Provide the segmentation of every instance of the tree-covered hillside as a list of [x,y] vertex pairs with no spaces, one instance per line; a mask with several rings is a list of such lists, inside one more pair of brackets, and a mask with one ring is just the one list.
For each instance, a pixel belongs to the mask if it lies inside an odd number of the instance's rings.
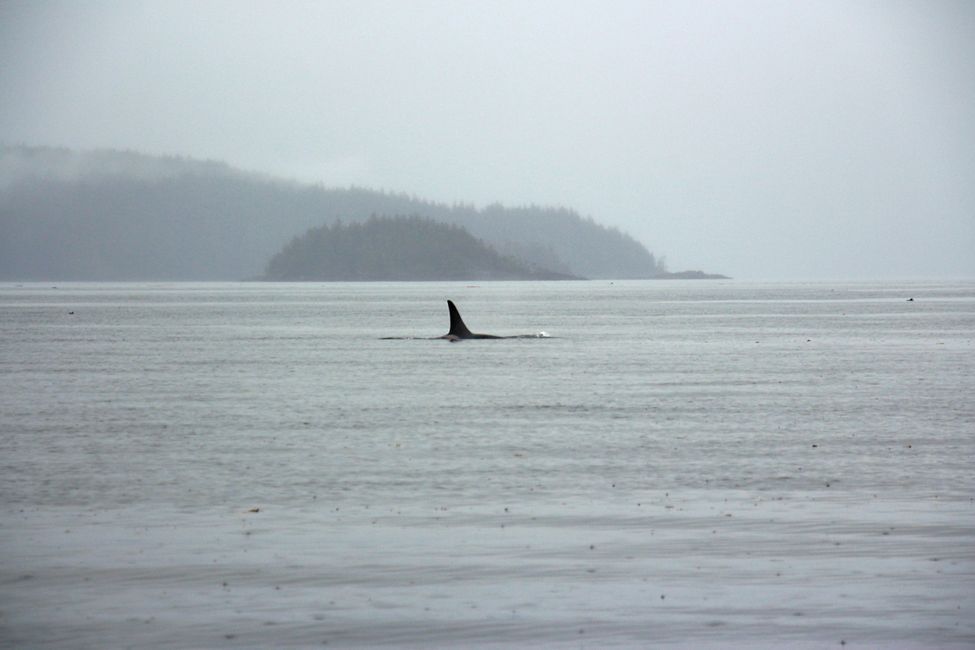
[[77,152],[61,149],[0,146],[0,279],[164,280],[232,280],[261,276],[270,258],[295,236],[322,224],[362,222],[372,215],[416,215],[462,227],[504,256],[520,258],[526,266],[592,278],[657,278],[663,271],[652,254],[629,236],[562,208],[443,205],[407,196],[355,188],[334,189],[279,180],[236,170],[220,162],[154,157],[115,151]]
[[267,280],[357,281],[370,280],[508,280],[531,279],[571,279],[567,276],[533,268],[513,258],[504,257],[459,226],[446,224],[415,216],[411,217],[373,217],[363,222],[347,224],[339,223],[314,228],[294,239],[270,260],[265,276]]

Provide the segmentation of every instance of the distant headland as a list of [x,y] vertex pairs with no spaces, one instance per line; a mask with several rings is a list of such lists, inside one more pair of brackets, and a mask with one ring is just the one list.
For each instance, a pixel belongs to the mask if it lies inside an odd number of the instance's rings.
[[406,217],[371,217],[364,222],[345,224],[341,222],[310,229],[303,235],[294,239],[272,258],[262,279],[276,281],[414,281],[437,280],[572,280],[580,277],[536,267],[510,256],[503,256],[487,244],[459,226],[441,223],[416,216]]
[[652,279],[670,279],[693,280],[722,280],[731,279],[730,277],[719,274],[711,274],[698,270],[690,270],[679,272],[661,272]]
[[[664,261],[631,236],[564,207],[442,204],[407,195],[359,188],[333,188],[284,180],[233,168],[225,163],[111,150],[77,151],[71,149],[0,145],[0,280],[188,280],[197,281],[265,278],[434,279],[707,279],[724,277],[696,271],[669,273]],[[329,257],[321,261],[301,257],[313,250]],[[339,240],[347,246],[326,248]]]

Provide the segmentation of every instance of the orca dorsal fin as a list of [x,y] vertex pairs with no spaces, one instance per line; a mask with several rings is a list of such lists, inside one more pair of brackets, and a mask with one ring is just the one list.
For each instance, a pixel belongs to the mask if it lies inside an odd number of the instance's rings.
[[447,336],[459,338],[472,338],[473,334],[467,327],[463,321],[455,305],[451,300],[447,300],[447,302],[450,318],[450,329]]

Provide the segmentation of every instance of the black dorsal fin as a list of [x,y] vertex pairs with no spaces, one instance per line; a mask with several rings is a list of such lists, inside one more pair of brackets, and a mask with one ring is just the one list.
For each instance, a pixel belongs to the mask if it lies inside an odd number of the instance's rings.
[[448,307],[450,318],[450,328],[448,336],[454,336],[458,338],[472,338],[472,334],[463,321],[455,305],[451,300],[447,300]]

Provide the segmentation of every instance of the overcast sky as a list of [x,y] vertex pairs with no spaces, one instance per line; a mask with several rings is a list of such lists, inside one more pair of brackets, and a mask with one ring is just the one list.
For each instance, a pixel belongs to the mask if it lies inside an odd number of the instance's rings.
[[122,149],[223,160],[240,167],[336,186],[353,184],[408,193],[444,202],[562,205],[629,232],[677,270],[695,268],[751,279],[908,278],[975,276],[975,2],[836,0],[616,1],[364,0],[304,2],[133,0],[69,2],[0,0],[0,141],[10,144]]

